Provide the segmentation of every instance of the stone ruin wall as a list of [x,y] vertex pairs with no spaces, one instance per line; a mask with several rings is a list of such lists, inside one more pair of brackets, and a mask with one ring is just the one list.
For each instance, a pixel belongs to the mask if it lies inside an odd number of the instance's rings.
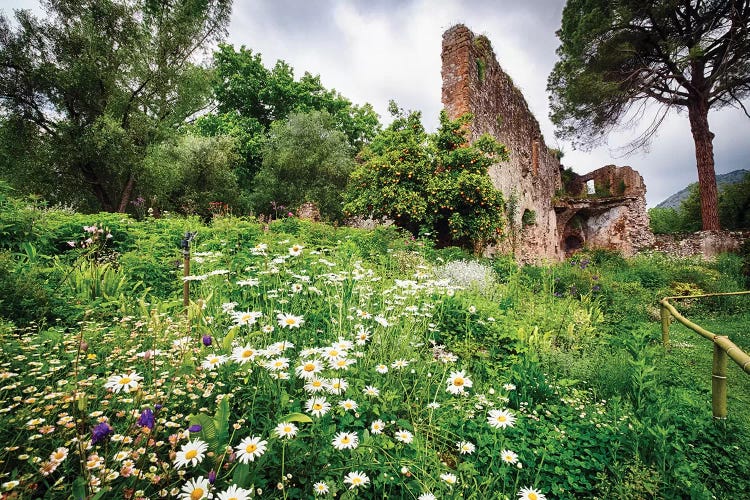
[[[497,167],[491,168],[489,174],[495,186],[502,191],[506,201],[514,194],[518,197],[518,208],[515,212],[515,226],[522,228],[521,218],[525,210],[535,211],[535,224],[525,227],[516,251],[519,256],[533,256],[537,259],[559,260],[561,251],[558,239],[549,237],[556,232],[555,213],[551,201],[560,185],[560,163],[550,152],[544,142],[539,125],[531,113],[523,96],[500,66],[488,39],[483,36],[476,36],[465,26],[458,24],[444,33],[442,47],[442,75],[443,79],[442,102],[450,118],[454,119],[466,113],[471,113],[474,118],[470,126],[472,141],[486,132],[496,138],[508,148],[511,160]],[[504,240],[496,250],[507,254],[512,250],[510,240]]]
[[[594,200],[586,197],[560,202],[557,197],[562,187],[560,162],[545,144],[539,124],[530,111],[523,96],[500,66],[489,41],[485,36],[476,36],[466,26],[457,25],[444,32],[442,46],[442,102],[450,118],[454,119],[469,112],[475,117],[469,127],[472,141],[487,132],[509,148],[510,160],[490,169],[489,174],[495,186],[502,191],[506,202],[516,196],[518,203],[513,226],[520,228],[519,239],[507,238],[493,251],[508,253],[513,251],[520,261],[560,260],[578,248],[568,243],[577,239],[581,245],[619,250],[629,255],[653,243],[653,235],[649,230],[645,198],[645,186],[640,175],[629,167],[607,166],[578,178],[581,183],[593,178],[596,184],[610,186],[610,194]],[[535,224],[523,227],[522,218],[525,210],[535,212]]]

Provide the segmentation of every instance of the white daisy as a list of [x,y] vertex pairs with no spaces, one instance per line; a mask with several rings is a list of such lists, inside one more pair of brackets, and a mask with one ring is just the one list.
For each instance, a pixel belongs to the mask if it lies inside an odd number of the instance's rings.
[[324,368],[322,362],[316,359],[311,360],[305,360],[301,361],[299,365],[295,369],[295,374],[300,378],[307,380],[309,380],[317,377],[318,374],[323,371]]
[[378,388],[371,385],[367,385],[363,390],[363,394],[369,397],[378,397],[380,393],[380,391]]
[[244,346],[239,346],[234,348],[232,352],[231,359],[236,362],[240,364],[244,364],[249,361],[253,361],[258,354],[258,351],[250,345],[246,345]]
[[364,473],[359,471],[354,471],[347,474],[344,479],[344,483],[350,485],[349,488],[350,490],[358,487],[365,486],[370,480],[368,476]]
[[514,452],[510,450],[505,450],[501,451],[501,457],[504,462],[510,464],[514,464],[518,462],[518,455]]
[[355,411],[358,407],[358,405],[354,400],[350,399],[339,401],[338,406],[346,411]]
[[520,500],[546,500],[546,496],[539,491],[534,488],[522,488],[518,494]]
[[298,430],[297,426],[292,423],[288,422],[281,422],[275,427],[274,432],[279,438],[285,438],[289,439],[294,437],[297,434]]
[[385,424],[382,420],[378,419],[374,421],[373,421],[370,426],[370,430],[371,434],[382,434],[385,428]]
[[329,380],[322,378],[314,378],[307,381],[303,388],[306,392],[311,393],[315,393],[327,390],[329,386]]
[[440,477],[443,481],[450,485],[452,485],[456,484],[457,480],[457,476],[455,474],[451,473],[444,473],[440,475]]
[[446,391],[452,394],[461,394],[465,393],[465,389],[472,387],[473,383],[465,374],[464,371],[460,371],[456,372],[451,372],[451,373],[448,379],[448,385]]
[[285,370],[289,368],[289,359],[284,357],[279,357],[269,360],[266,364],[266,368],[271,371],[280,371]]
[[303,316],[296,316],[286,313],[278,313],[277,316],[278,323],[281,328],[300,328],[304,321]]
[[179,495],[179,500],[197,500],[210,499],[211,495],[209,492],[210,487],[209,480],[203,476],[191,479],[183,486]]
[[346,391],[348,387],[348,383],[345,379],[339,378],[335,378],[330,380],[327,389],[329,393],[337,395],[341,395]]
[[358,436],[356,433],[344,432],[340,432],[333,438],[332,443],[333,447],[338,450],[349,449],[353,449],[357,448],[358,444]]
[[224,491],[217,494],[216,500],[247,500],[254,496],[254,492],[250,490],[244,489],[236,485],[231,485]]
[[313,491],[314,491],[316,495],[324,495],[328,493],[330,489],[329,490],[329,486],[324,482],[320,481],[313,484]]
[[263,312],[249,311],[233,311],[231,314],[233,320],[236,325],[243,326],[252,326],[263,316]]
[[228,358],[224,355],[220,355],[212,354],[207,356],[201,364],[201,368],[211,371],[215,369],[225,363]]
[[460,454],[471,454],[476,450],[476,446],[472,443],[467,441],[461,441],[457,443],[457,448]]
[[138,388],[138,382],[143,379],[142,377],[135,372],[131,371],[126,374],[117,374],[110,376],[104,386],[106,388],[111,390],[116,393],[123,392],[127,393],[134,391]]
[[238,459],[241,463],[246,463],[251,462],[263,455],[266,450],[267,445],[267,441],[255,436],[249,436],[244,439],[235,447]]
[[188,464],[195,466],[202,461],[208,448],[208,444],[198,438],[196,440],[185,443],[177,453],[174,462],[176,468],[186,467]]
[[400,429],[394,434],[395,439],[398,441],[408,444],[412,442],[414,437],[412,433],[406,430]]
[[509,410],[490,410],[487,418],[489,425],[495,428],[500,428],[513,427],[515,422],[516,418]]
[[306,411],[313,415],[313,416],[320,417],[326,414],[331,408],[331,404],[327,402],[326,397],[315,397],[308,400],[305,405]]

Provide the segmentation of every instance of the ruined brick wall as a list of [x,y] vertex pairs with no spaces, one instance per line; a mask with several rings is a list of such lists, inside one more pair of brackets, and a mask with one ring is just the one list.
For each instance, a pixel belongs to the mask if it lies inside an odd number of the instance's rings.
[[[442,75],[443,79],[442,102],[450,118],[454,119],[468,112],[475,117],[470,126],[471,138],[475,139],[487,132],[509,148],[510,161],[491,168],[489,174],[495,186],[503,192],[506,202],[512,197],[517,198],[514,226],[522,229],[515,253],[524,261],[559,260],[562,251],[556,235],[555,213],[551,201],[560,186],[560,163],[545,144],[538,122],[531,113],[523,96],[500,66],[488,39],[483,36],[476,36],[466,26],[456,25],[444,33],[442,47]],[[536,224],[523,227],[522,216],[525,211],[534,211]],[[501,244],[500,252],[510,252],[511,238]]]
[[[513,220],[506,230],[507,238],[494,251],[505,253],[513,252],[521,262],[530,262],[561,259],[584,246],[617,250],[629,255],[653,243],[653,235],[650,231],[645,199],[646,187],[640,174],[629,167],[606,166],[572,180],[575,191],[569,197],[561,196],[561,166],[559,160],[545,144],[539,124],[530,111],[523,96],[500,66],[488,39],[474,34],[465,26],[457,25],[444,32],[442,46],[442,102],[450,118],[454,119],[466,113],[474,115],[470,128],[472,141],[487,132],[509,148],[510,160],[490,168],[489,174],[495,187],[502,191],[506,201],[506,215]],[[585,182],[593,179],[597,192],[590,197],[586,197]],[[533,224],[523,224],[530,219],[523,215],[531,212],[535,220]]]

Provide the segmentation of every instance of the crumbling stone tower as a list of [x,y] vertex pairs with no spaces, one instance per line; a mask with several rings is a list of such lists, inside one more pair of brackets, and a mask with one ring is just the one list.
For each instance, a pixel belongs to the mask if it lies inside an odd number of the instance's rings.
[[[522,261],[559,260],[585,245],[620,250],[630,255],[653,239],[645,212],[645,186],[639,174],[628,167],[626,171],[613,166],[587,174],[580,184],[585,187],[585,181],[596,180],[620,187],[622,191],[614,194],[610,191],[566,193],[561,178],[561,166],[558,155],[545,144],[539,124],[530,111],[523,96],[500,66],[488,39],[474,34],[465,25],[457,25],[444,32],[442,46],[442,102],[450,118],[454,119],[469,112],[474,118],[470,125],[470,139],[474,140],[487,132],[509,148],[510,160],[490,169],[489,174],[494,185],[504,193],[509,222],[505,239],[495,251],[506,253],[512,252]],[[576,203],[565,201],[572,197]]]

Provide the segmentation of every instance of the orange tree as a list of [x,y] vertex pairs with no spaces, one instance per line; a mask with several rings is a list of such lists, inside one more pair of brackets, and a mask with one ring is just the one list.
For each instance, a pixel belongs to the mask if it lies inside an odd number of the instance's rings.
[[391,103],[390,111],[394,116],[394,121],[369,144],[359,156],[360,163],[351,176],[345,199],[345,215],[378,219],[389,219],[415,236],[421,235],[433,237],[440,246],[454,245],[476,250],[497,240],[502,234],[504,210],[502,193],[493,186],[488,174],[489,166],[508,159],[506,147],[486,135],[469,144],[467,137],[467,124],[472,117],[466,114],[457,120],[450,120],[443,111],[440,117],[440,127],[435,134],[427,134],[421,122],[421,113],[413,111],[407,114]]

